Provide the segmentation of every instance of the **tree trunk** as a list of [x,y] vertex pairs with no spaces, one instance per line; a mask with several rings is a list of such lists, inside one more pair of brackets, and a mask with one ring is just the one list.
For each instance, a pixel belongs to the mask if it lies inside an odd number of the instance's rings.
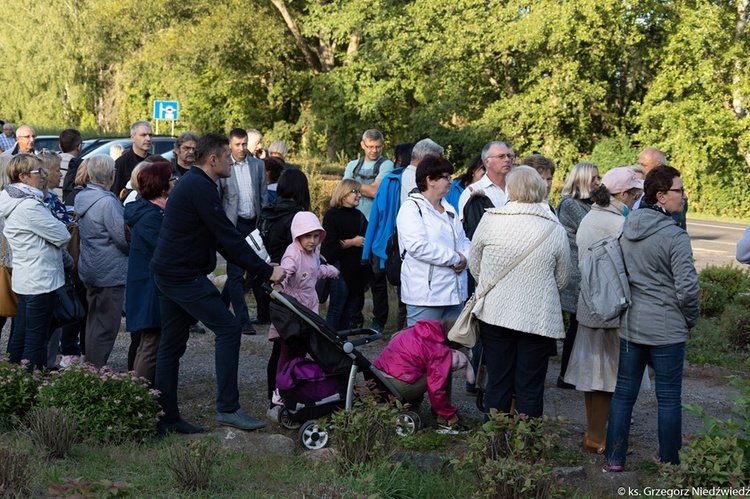
[[303,37],[295,19],[291,15],[284,0],[270,0],[281,14],[286,24],[302,51],[308,65],[315,75],[320,74],[320,67],[316,59],[313,51]]

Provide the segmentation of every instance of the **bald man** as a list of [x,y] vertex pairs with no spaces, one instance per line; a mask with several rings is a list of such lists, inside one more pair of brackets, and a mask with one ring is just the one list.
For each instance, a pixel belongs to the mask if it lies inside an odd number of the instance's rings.
[[638,164],[644,168],[646,172],[646,174],[654,168],[658,166],[665,166],[667,163],[665,154],[662,151],[655,147],[648,147],[640,153],[638,160]]
[[[648,147],[640,153],[638,160],[638,164],[643,167],[647,175],[654,168],[658,166],[666,166],[667,164],[666,156],[662,151],[655,147]],[[679,227],[686,231],[686,214],[688,207],[687,201],[685,201],[682,211],[671,215]],[[638,209],[643,199],[643,195],[636,202],[633,209]]]
[[22,125],[17,129],[15,146],[10,149],[5,151],[2,155],[16,155],[20,153],[28,153],[35,154],[34,145],[36,136],[33,128],[27,125]]

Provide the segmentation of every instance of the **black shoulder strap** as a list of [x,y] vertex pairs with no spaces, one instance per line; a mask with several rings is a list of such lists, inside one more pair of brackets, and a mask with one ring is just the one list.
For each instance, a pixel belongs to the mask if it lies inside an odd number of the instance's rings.
[[360,157],[356,166],[353,171],[352,177],[355,179],[358,177],[365,180],[372,180],[377,178],[381,164],[387,159],[381,155],[376,161],[371,175],[360,175],[360,171],[365,161],[365,157]]

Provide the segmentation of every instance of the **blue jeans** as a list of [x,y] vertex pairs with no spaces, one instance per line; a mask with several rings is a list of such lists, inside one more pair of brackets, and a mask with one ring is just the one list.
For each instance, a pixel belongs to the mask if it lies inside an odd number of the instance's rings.
[[351,319],[357,311],[361,310],[364,303],[364,288],[351,293],[342,275],[337,279],[330,280],[330,288],[329,305],[326,320],[335,330],[340,331],[345,330],[350,328]]
[[546,376],[549,356],[552,350],[551,346],[555,340],[547,337],[513,330],[479,321],[480,327],[480,336],[486,360],[487,374],[487,381],[485,397],[485,419],[492,408],[505,413],[510,412],[513,394],[516,394],[516,407],[517,411],[530,417],[541,417],[543,413],[544,384]]
[[406,304],[407,314],[406,323],[407,327],[411,327],[417,322],[422,319],[443,320],[452,320],[457,318],[460,314],[463,308],[463,303],[455,305],[447,306],[419,306]]
[[[244,279],[245,270],[241,267],[235,265],[227,260],[227,279],[221,294],[221,298],[225,304],[231,303],[234,314],[239,320],[242,326],[248,325],[250,320],[245,298]],[[255,228],[255,219],[249,220],[238,217],[236,227],[243,237],[247,237]]]
[[232,413],[239,409],[238,368],[241,337],[241,327],[239,321],[224,305],[216,288],[204,275],[188,281],[175,281],[154,273],[153,277],[159,295],[162,326],[162,332],[157,356],[154,387],[161,392],[160,403],[164,412],[163,420],[168,423],[177,422],[180,418],[177,395],[180,359],[185,352],[189,335],[189,327],[195,319],[202,321],[205,326],[215,333],[215,368],[217,384],[217,392],[216,411]]
[[625,463],[632,412],[640,387],[645,367],[650,359],[656,376],[655,387],[658,406],[658,424],[659,458],[662,463],[679,464],[679,452],[682,443],[681,438],[681,396],[685,343],[660,346],[641,345],[620,338],[620,352],[617,382],[610,409],[605,456],[606,464],[623,466]]
[[55,291],[36,295],[26,295],[18,294],[18,310],[16,318],[15,330],[11,336],[8,348],[11,363],[19,363],[23,358],[29,361],[29,369],[44,369],[47,364],[47,347],[50,336],[53,331],[52,318],[52,313],[56,298]]

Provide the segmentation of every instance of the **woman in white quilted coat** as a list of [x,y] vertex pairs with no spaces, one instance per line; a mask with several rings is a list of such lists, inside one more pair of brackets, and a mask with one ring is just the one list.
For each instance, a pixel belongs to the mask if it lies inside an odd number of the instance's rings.
[[533,168],[519,165],[507,176],[506,183],[511,202],[500,208],[494,208],[487,211],[476,230],[470,249],[471,272],[477,282],[477,292],[481,292],[508,266],[553,228],[539,246],[514,268],[486,295],[482,309],[477,313],[487,366],[487,380],[485,400],[485,411],[488,415],[492,409],[505,413],[510,412],[512,397],[516,394],[516,410],[531,417],[540,417],[543,412],[544,385],[549,357],[554,350],[555,340],[565,337],[559,292],[566,286],[569,277],[570,251],[565,230],[542,203],[546,194],[546,184]]
[[[578,328],[564,380],[568,383],[575,385],[577,390],[584,392],[587,421],[587,429],[583,437],[583,445],[586,450],[602,454],[605,448],[606,426],[612,397],[616,383],[620,346],[619,337],[620,317],[606,322],[593,314],[579,294],[577,313]],[[591,210],[581,221],[576,237],[577,246],[580,252],[579,267],[591,245],[607,237],[614,236],[620,232],[626,216],[642,193],[643,181],[638,179],[634,171],[627,167],[619,167],[608,171],[601,184],[591,192],[591,199],[594,203]]]

